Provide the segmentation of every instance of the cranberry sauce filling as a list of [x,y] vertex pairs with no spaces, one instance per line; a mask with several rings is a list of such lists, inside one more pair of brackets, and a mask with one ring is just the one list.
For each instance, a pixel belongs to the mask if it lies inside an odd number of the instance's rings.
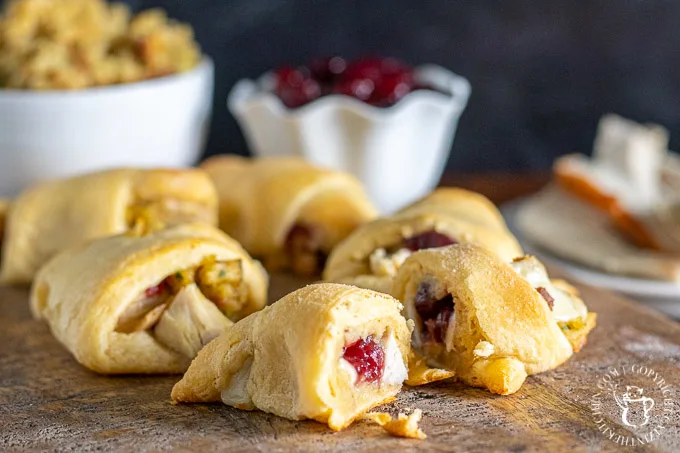
[[320,231],[308,225],[297,224],[292,227],[287,236],[285,243],[285,248],[289,258],[289,265],[296,274],[307,276],[318,275],[324,267],[327,258],[327,254],[321,250],[322,240]]
[[385,362],[385,356],[383,348],[371,335],[366,338],[358,340],[344,348],[343,358],[354,367],[358,375],[358,382],[365,382],[370,383],[378,381],[382,378]]
[[421,329],[421,337],[424,342],[429,341],[440,343],[444,343],[451,318],[454,313],[454,308],[455,304],[453,296],[449,294],[443,298],[438,299],[434,296],[432,285],[425,281],[420,284],[415,297],[415,308],[423,323],[424,329]]
[[157,285],[150,287],[145,290],[145,297],[150,298],[151,298],[160,294],[168,289],[169,289],[166,280],[163,280]]
[[447,236],[432,230],[411,237],[404,240],[403,247],[415,252],[422,249],[436,248],[451,245],[458,242]]
[[551,310],[553,310],[554,304],[554,299],[545,288],[541,287],[537,287],[539,288],[536,288],[537,292],[541,295],[548,305]]

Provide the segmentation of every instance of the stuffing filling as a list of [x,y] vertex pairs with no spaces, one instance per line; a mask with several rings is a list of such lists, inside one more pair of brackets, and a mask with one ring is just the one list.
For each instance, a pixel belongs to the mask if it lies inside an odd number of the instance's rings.
[[583,326],[587,317],[587,308],[579,298],[573,296],[567,291],[561,288],[555,283],[551,281],[545,269],[535,257],[531,256],[525,256],[514,260],[510,265],[515,271],[535,288],[545,301],[551,310],[558,323],[563,330],[580,328],[578,326]]
[[391,333],[386,339],[378,340],[373,336],[362,338],[346,345],[339,360],[339,368],[347,373],[354,385],[365,383],[373,383],[393,385],[399,385],[407,378],[408,372],[395,338]]
[[398,245],[389,249],[381,248],[375,250],[369,257],[369,268],[372,274],[377,276],[394,277],[399,268],[408,257],[414,252],[420,250],[448,246],[456,243],[456,241],[445,235],[433,230],[430,230],[405,239]]
[[159,283],[143,291],[132,304],[130,304],[119,318],[116,328],[117,332],[126,334],[142,331],[149,331],[158,341],[174,350],[187,356],[193,358],[200,348],[224,330],[231,322],[229,318],[237,320],[248,298],[247,288],[243,281],[243,274],[240,260],[219,261],[212,256],[207,258],[197,267],[178,271],[164,279]]
[[292,227],[287,236],[284,244],[286,266],[296,274],[302,276],[314,276],[320,274],[324,266],[328,255],[328,251],[324,249],[324,239],[322,231],[309,225],[297,224]]

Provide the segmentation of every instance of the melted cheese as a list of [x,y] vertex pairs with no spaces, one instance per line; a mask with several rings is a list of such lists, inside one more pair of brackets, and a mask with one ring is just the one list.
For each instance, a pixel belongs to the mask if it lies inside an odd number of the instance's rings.
[[369,265],[372,275],[394,277],[396,274],[398,269],[411,254],[411,251],[403,248],[392,254],[387,254],[386,250],[382,248],[378,248],[369,256]]
[[483,358],[487,358],[494,354],[495,348],[493,344],[487,341],[480,341],[476,346],[473,352],[475,356],[481,357]]
[[550,280],[545,269],[535,257],[528,256],[510,263],[511,267],[533,287],[536,288],[542,287],[547,291],[554,300],[552,311],[553,315],[558,322],[566,322],[578,318],[586,319],[587,313],[587,309],[584,304],[576,300],[565,292],[555,287]]
[[381,381],[389,385],[397,385],[403,383],[408,376],[408,371],[396,340],[392,334],[390,334],[384,346],[385,354],[385,367]]
[[253,360],[252,357],[246,361],[238,372],[232,376],[226,389],[221,392],[221,399],[226,404],[238,408],[250,408],[253,404],[247,390],[247,386],[249,379]]

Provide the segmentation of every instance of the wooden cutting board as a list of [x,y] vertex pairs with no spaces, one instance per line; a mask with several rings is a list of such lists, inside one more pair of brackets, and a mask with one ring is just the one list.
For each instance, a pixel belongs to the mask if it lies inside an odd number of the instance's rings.
[[[609,293],[582,287],[582,292],[591,309],[599,313],[599,324],[583,351],[559,369],[529,378],[521,391],[505,398],[448,381],[417,388],[407,388],[386,409],[393,413],[406,408],[421,408],[424,415],[422,427],[429,437],[423,441],[394,438],[368,422],[358,422],[338,434],[313,421],[290,421],[260,412],[247,412],[220,405],[170,405],[169,393],[178,376],[150,377],[103,377],[81,368],[50,334],[46,326],[31,319],[27,305],[27,290],[0,288],[0,451],[175,451],[179,452],[244,451],[385,452],[476,451],[540,452],[607,451],[680,451],[680,325],[653,311]],[[623,447],[601,432],[603,423],[620,437],[619,443],[632,436],[631,428],[624,425],[611,393],[599,393],[597,386],[610,367],[652,368],[672,385],[671,416],[659,438],[647,445]],[[273,300],[306,282],[274,276],[271,295]],[[631,377],[652,396],[650,378]],[[658,397],[651,415],[658,422],[664,404]],[[610,417],[604,421],[592,411],[594,400],[600,401],[600,411]]]

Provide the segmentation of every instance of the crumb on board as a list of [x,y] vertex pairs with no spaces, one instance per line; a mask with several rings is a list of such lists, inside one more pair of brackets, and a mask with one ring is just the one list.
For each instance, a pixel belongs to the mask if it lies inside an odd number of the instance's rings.
[[455,377],[455,373],[451,371],[434,368],[430,368],[421,357],[418,356],[415,352],[411,351],[409,355],[409,373],[405,384],[409,386],[418,386],[450,378]]
[[363,415],[362,419],[373,421],[382,427],[385,431],[394,436],[417,439],[421,440],[426,438],[426,434],[420,429],[418,425],[422,417],[422,411],[416,408],[409,416],[400,412],[397,418],[393,418],[390,414],[382,412],[368,413]]

